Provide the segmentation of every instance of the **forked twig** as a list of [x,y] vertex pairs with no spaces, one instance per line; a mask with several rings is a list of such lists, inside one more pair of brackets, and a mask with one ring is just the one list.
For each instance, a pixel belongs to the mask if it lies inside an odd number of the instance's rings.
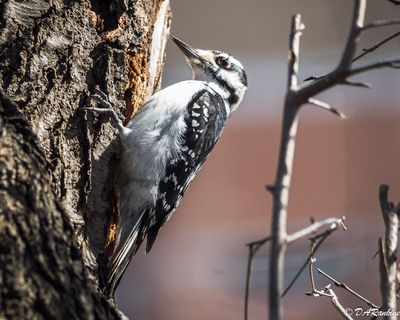
[[256,248],[255,251],[256,251],[265,244],[273,238],[270,236],[269,236],[255,241],[253,241],[245,245],[249,247],[252,246]]
[[350,320],[354,320],[340,302],[337,296],[333,290],[331,288],[330,283],[321,290],[317,290],[315,284],[313,273],[313,265],[315,261],[314,257],[309,264],[309,271],[310,279],[311,291],[306,293],[308,295],[316,297],[327,297],[330,299],[331,303],[335,309],[341,315],[343,319]]
[[[330,224],[330,227],[323,232],[319,234],[314,235],[310,240],[310,249],[309,254],[307,258],[296,274],[290,282],[282,294],[282,297],[286,295],[292,287],[306,267],[313,262],[314,255],[322,244],[333,232],[337,230],[339,225],[345,230],[347,229],[343,223],[344,217],[341,219],[332,218],[324,220],[325,221],[331,220],[332,224]],[[312,226],[316,223],[314,223],[310,226]]]
[[365,303],[369,306],[376,309],[379,309],[380,307],[373,303],[371,301],[364,297],[363,296],[352,289],[344,283],[338,281],[331,276],[329,275],[325,272],[318,268],[317,267],[317,271],[321,274],[327,278],[335,284],[335,286],[339,287],[345,290]]

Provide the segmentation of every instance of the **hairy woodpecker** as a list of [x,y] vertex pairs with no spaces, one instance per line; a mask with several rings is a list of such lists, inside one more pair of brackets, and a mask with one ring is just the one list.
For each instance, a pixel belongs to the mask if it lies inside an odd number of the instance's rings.
[[179,204],[190,183],[207,158],[222,133],[227,119],[237,108],[242,99],[247,88],[247,78],[242,64],[230,55],[221,51],[196,49],[173,36],[174,41],[185,55],[192,70],[194,79],[177,83],[157,92],[147,101],[136,115],[124,126],[104,94],[98,93],[92,97],[105,108],[85,108],[102,113],[109,113],[117,123],[120,135],[122,148],[117,180],[117,186],[120,202],[120,215],[117,227],[117,236],[114,250],[109,260],[107,281],[105,292],[109,297],[114,297],[115,290],[132,257],[137,251],[143,240],[147,237],[146,253],[150,251],[160,229],[169,219]]

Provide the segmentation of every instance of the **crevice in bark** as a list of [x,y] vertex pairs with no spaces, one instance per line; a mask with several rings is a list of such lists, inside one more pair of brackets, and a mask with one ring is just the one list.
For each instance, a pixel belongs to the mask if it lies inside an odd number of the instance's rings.
[[98,32],[105,32],[117,29],[119,25],[119,20],[123,13],[127,12],[127,9],[125,1],[95,0],[91,0],[91,7],[98,17]]
[[109,302],[95,291],[92,283],[87,277],[81,254],[74,239],[73,230],[65,213],[52,190],[52,185],[48,178],[49,165],[37,142],[28,122],[15,104],[0,92],[0,160],[0,231],[0,310],[0,318],[9,319],[57,319],[62,318],[79,319],[117,319],[121,317]]

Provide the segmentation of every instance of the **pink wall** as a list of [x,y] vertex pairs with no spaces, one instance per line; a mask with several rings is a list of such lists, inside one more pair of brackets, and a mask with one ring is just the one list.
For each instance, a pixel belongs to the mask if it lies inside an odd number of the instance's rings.
[[[335,65],[346,37],[352,1],[311,0],[283,1],[239,0],[221,1],[176,1],[172,3],[174,13],[173,33],[200,47],[224,49],[239,57],[249,68],[249,92],[238,113],[234,115],[218,145],[190,188],[179,209],[161,233],[151,253],[146,256],[141,252],[135,256],[119,288],[119,303],[122,310],[134,320],[153,320],[242,319],[246,255],[245,243],[268,235],[270,228],[271,197],[263,187],[274,179],[280,128],[280,116],[286,76],[287,40],[291,13],[302,12],[307,27],[302,39],[301,79],[311,74],[322,74]],[[320,219],[331,216],[347,216],[348,232],[338,232],[325,243],[317,256],[319,266],[379,304],[378,261],[371,259],[377,249],[377,240],[382,231],[377,192],[379,184],[386,183],[391,186],[390,196],[395,202],[400,200],[399,97],[400,71],[381,71],[364,76],[375,85],[373,90],[336,88],[322,97],[349,115],[349,120],[341,121],[310,107],[301,114],[289,211],[289,230],[293,231],[308,224],[310,216]],[[285,299],[286,319],[338,319],[328,300],[304,296],[309,287],[305,274]],[[251,319],[265,319],[267,282],[268,250],[263,248],[255,261],[252,288]],[[169,44],[164,82],[170,84],[190,77],[182,55]],[[308,247],[306,239],[289,248],[287,260],[287,281],[295,273],[307,255]],[[369,1],[368,20],[399,15],[399,9],[381,1]],[[369,59],[380,59],[398,54],[399,41],[395,41]],[[362,46],[369,46],[393,29],[388,28],[365,37]],[[337,289],[341,299],[353,307],[362,305]],[[317,285],[324,286],[328,282],[317,276]]]

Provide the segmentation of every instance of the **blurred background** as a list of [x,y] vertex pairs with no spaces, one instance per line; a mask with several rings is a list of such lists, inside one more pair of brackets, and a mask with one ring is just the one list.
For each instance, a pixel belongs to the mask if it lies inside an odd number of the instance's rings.
[[[119,288],[118,295],[119,307],[133,320],[152,320],[243,319],[244,288],[247,257],[246,243],[263,237],[270,233],[271,199],[264,186],[273,182],[276,169],[283,97],[285,93],[289,26],[292,14],[301,13],[306,28],[301,39],[300,79],[325,74],[336,65],[347,37],[353,1],[345,0],[267,0],[172,0],[173,19],[172,34],[197,47],[219,49],[230,53],[243,62],[248,74],[249,88],[241,107],[231,118],[219,143],[188,191],[181,205],[160,235],[150,254],[145,255],[142,250],[134,258]],[[337,87],[319,96],[348,115],[348,120],[340,120],[328,113],[310,106],[305,106],[301,113],[290,202],[288,229],[292,232],[307,225],[311,216],[317,219],[346,216],[347,232],[338,231],[325,242],[318,252],[316,265],[379,305],[378,259],[373,259],[383,229],[378,200],[378,186],[383,183],[390,184],[390,199],[400,202],[400,128],[399,124],[400,102],[400,70],[379,70],[355,78],[372,83],[373,89]],[[284,299],[286,319],[339,319],[328,299],[305,296],[309,289],[307,277],[304,273]],[[267,319],[268,249],[263,247],[255,260],[251,285],[250,319]],[[191,74],[182,53],[169,41],[163,86],[190,78]],[[296,273],[308,254],[308,242],[304,239],[289,247],[286,263],[286,282]],[[382,0],[369,0],[366,21],[400,16],[400,8]],[[400,37],[362,60],[358,64],[399,56]],[[370,31],[363,37],[360,49],[368,47],[397,31],[395,26]],[[346,307],[367,307],[337,288],[336,292]],[[316,281],[320,289],[329,282],[317,274]]]

